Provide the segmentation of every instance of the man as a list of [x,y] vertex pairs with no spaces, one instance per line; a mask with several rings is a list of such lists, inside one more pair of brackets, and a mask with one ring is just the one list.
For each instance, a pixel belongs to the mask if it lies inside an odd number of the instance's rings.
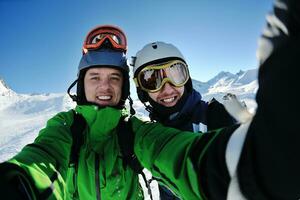
[[[182,54],[174,45],[161,42],[154,42],[144,46],[133,58],[133,66],[134,80],[136,84],[138,97],[144,104],[149,113],[150,118],[165,125],[186,131],[203,132],[235,124],[233,118],[228,114],[223,105],[214,99],[209,103],[202,100],[200,94],[193,87],[187,64]],[[173,199],[178,199],[166,187],[159,186],[160,196],[162,200]]]
[[[241,200],[248,199],[299,199],[300,195],[299,187],[300,183],[300,158],[299,148],[300,142],[299,125],[299,116],[300,110],[298,105],[299,75],[298,70],[300,63],[299,55],[300,43],[300,5],[298,0],[276,0],[274,6],[274,13],[268,17],[268,23],[260,42],[259,55],[260,66],[259,73],[259,88],[256,98],[258,106],[256,113],[253,118],[249,117],[242,124],[213,131],[208,134],[193,135],[188,133],[180,133],[174,134],[165,132],[153,134],[146,134],[138,145],[144,150],[137,151],[137,156],[145,166],[155,168],[155,176],[164,175],[169,178],[162,182],[184,199],[237,199]],[[182,169],[170,174],[172,168]]]
[[[154,42],[144,46],[133,58],[132,66],[133,65],[134,80],[136,84],[138,97],[145,105],[149,113],[151,119],[163,123],[164,125],[174,127],[183,130],[187,130],[197,132],[203,132],[221,127],[230,125],[234,123],[233,119],[225,110],[222,104],[213,99],[210,103],[203,101],[201,95],[193,88],[191,79],[185,59],[179,50],[174,45],[161,42]],[[146,104],[148,102],[151,104]]]
[[[118,141],[117,128],[120,121],[124,119],[124,104],[129,94],[129,70],[125,54],[127,46],[125,34],[118,28],[111,26],[100,26],[92,30],[87,36],[83,46],[83,54],[78,67],[78,79],[69,87],[68,92],[77,82],[77,95],[70,95],[77,103],[75,110],[59,113],[47,122],[47,126],[41,130],[34,143],[24,147],[21,152],[7,162],[0,165],[1,177],[1,193],[9,195],[9,199],[128,199],[143,199],[143,195],[136,172],[124,163]],[[75,132],[82,127],[82,131],[74,137]],[[77,139],[81,134],[82,140]],[[75,143],[83,142],[80,146]],[[75,120],[79,117],[81,121]]]

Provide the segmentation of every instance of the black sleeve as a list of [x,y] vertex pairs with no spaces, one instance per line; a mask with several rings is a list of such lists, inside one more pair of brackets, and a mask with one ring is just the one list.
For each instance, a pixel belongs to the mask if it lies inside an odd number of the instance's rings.
[[213,130],[224,127],[230,126],[235,124],[236,122],[234,118],[227,112],[223,104],[214,99],[213,99],[209,102],[207,112],[207,124],[208,130]]
[[[280,45],[270,38],[270,42],[275,45],[272,53],[260,67],[259,74],[259,89],[257,93],[256,100],[258,105],[257,110],[250,127],[247,135],[238,168],[239,185],[242,192],[248,199],[300,199],[300,149],[299,116],[300,110],[298,93],[299,93],[300,42],[300,0],[287,0],[285,1],[276,1],[283,3],[280,8],[275,6],[274,13],[279,20],[288,28],[289,34],[277,39],[281,40]],[[272,30],[277,29],[274,26]]]
[[[213,141],[209,146],[207,150],[202,159],[202,165],[200,166],[201,186],[202,190],[206,197],[206,199],[213,200],[226,200],[228,187],[229,187],[230,179],[229,173],[226,164],[225,156],[227,144],[232,134],[240,125],[234,125],[234,126],[223,128],[220,133]],[[193,153],[195,153],[196,157],[200,157],[198,156],[202,154],[196,150],[200,151],[199,149],[210,141],[213,136],[214,138],[217,131],[212,131],[202,136],[203,137],[197,145],[197,149],[195,149]]]
[[300,36],[298,38],[283,46],[274,53],[265,63],[260,70],[259,89],[256,97],[258,104],[257,110],[248,132],[238,170],[240,185],[242,191],[248,199],[299,199],[300,195],[300,151],[299,116],[300,110],[297,94],[299,90],[299,76],[298,69],[300,65],[299,59],[300,45]]

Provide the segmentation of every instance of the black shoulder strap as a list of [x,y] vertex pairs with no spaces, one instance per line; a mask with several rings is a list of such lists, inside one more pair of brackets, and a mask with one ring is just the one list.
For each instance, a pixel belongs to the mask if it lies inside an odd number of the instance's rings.
[[69,166],[73,166],[77,167],[79,158],[79,152],[81,147],[83,143],[83,134],[87,124],[83,116],[82,115],[77,113],[73,110],[74,119],[72,124],[70,128],[73,141],[72,139],[72,144],[70,156]]
[[132,125],[130,119],[126,122],[124,118],[121,118],[118,125],[117,136],[118,134],[118,142],[121,150],[123,161],[123,163],[124,167],[129,166],[137,173],[139,174],[142,172],[143,168],[134,153],[134,148],[133,150],[134,144],[134,135],[132,131]]

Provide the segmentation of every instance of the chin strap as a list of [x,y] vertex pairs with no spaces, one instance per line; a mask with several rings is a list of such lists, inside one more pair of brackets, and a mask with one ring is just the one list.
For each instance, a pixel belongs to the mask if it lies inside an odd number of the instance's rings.
[[133,107],[133,101],[131,97],[129,95],[128,97],[130,108],[130,114],[133,115],[136,113],[136,112]]
[[149,113],[149,117],[152,122],[157,120],[157,119],[153,113],[154,111],[153,112],[153,108],[150,103],[150,105],[148,104],[145,103],[147,102],[141,102],[144,104],[145,110]]
[[78,81],[78,79],[76,79],[69,87],[67,91],[68,94],[73,101],[77,102],[78,99],[76,95],[74,95],[70,94],[70,92],[71,90]]

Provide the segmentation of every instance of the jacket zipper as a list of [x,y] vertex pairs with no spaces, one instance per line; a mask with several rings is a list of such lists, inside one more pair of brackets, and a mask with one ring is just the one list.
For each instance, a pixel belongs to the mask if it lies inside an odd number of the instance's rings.
[[101,200],[100,182],[100,175],[99,171],[100,163],[100,158],[99,154],[96,153],[95,158],[95,183],[96,189],[95,187],[96,191],[96,198],[97,200]]

